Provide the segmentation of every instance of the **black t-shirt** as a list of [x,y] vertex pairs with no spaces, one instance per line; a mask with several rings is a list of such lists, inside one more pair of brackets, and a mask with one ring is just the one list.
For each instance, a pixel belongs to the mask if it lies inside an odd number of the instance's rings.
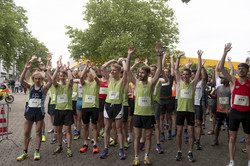
[[[211,82],[207,83],[207,85],[208,89],[207,87],[207,93],[211,94],[209,93],[211,93],[213,88],[215,88],[216,84],[214,82]],[[213,92],[213,94],[214,94],[214,93]]]
[[173,80],[174,78],[171,74],[168,78],[168,83],[162,83],[160,90],[160,97],[172,97],[172,92]]

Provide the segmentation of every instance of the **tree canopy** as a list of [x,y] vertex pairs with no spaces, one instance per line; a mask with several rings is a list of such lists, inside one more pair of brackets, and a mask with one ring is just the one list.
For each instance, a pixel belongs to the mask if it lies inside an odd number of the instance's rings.
[[128,47],[132,45],[137,49],[133,58],[138,57],[143,60],[147,58],[151,61],[156,61],[156,56],[152,56],[155,52],[154,47],[157,42],[161,42],[163,45],[168,47],[168,51],[172,50],[175,48],[174,44],[178,42],[178,37],[179,31],[177,27],[177,23],[175,21],[174,11],[167,5],[166,0],[149,1],[137,0],[91,0],[85,5],[84,17],[83,19],[87,21],[90,27],[83,31],[69,26],[66,26],[68,30],[66,34],[70,37],[71,41],[70,45],[68,47],[71,53],[71,57],[77,60],[84,57],[85,58],[96,62],[103,63],[109,59],[127,56]]
[[0,60],[3,60],[3,65],[6,70],[10,69],[13,63],[16,63],[18,69],[20,72],[23,68],[26,61],[31,58],[32,54],[33,55],[41,56],[43,60],[49,53],[49,52],[45,45],[32,36],[31,33],[27,28],[27,23],[28,19],[26,15],[26,11],[21,7],[16,5],[13,0],[0,0]]

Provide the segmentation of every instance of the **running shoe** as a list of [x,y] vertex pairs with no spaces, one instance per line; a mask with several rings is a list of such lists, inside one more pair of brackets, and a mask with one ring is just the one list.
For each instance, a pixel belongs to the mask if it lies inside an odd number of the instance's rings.
[[208,120],[211,122],[214,120],[211,118]]
[[128,142],[125,142],[124,144],[124,148],[126,151],[129,147]]
[[78,133],[77,129],[75,128],[73,131],[73,135],[77,135]]
[[182,152],[178,152],[176,156],[176,161],[181,161],[182,159]]
[[189,138],[188,133],[187,131],[184,131],[184,138],[188,139]]
[[67,151],[67,155],[68,157],[72,157],[72,152],[70,148],[68,148]]
[[74,136],[74,140],[78,140],[80,138],[80,134],[78,133]]
[[144,143],[140,143],[140,150],[143,151],[144,151]]
[[45,135],[42,135],[42,142],[46,142],[46,138]]
[[244,135],[240,141],[240,143],[244,143],[245,141],[245,137]]
[[109,145],[112,146],[116,146],[117,145],[117,141],[112,140]]
[[214,134],[214,130],[212,128],[210,131],[209,129],[208,135],[213,135]]
[[137,157],[134,161],[133,166],[139,166],[140,164],[139,163],[139,159]]
[[99,133],[99,136],[104,137],[104,130],[102,128]]
[[157,145],[156,150],[159,154],[163,154],[164,153],[163,150],[160,145]]
[[96,144],[95,146],[94,144],[93,149],[93,154],[98,153],[99,153],[99,151]]
[[19,157],[18,156],[16,160],[19,161],[21,161],[29,157],[28,155],[29,154],[23,151],[23,152]]
[[109,153],[107,148],[106,147],[100,157],[102,159],[106,159],[108,157]]
[[83,153],[87,151],[88,149],[88,145],[83,145],[83,146],[80,150],[81,153]]
[[206,129],[205,123],[202,123],[202,129]]
[[57,147],[55,151],[54,150],[53,155],[55,155],[57,153],[61,153],[63,149],[63,148],[59,146],[60,147]]
[[36,151],[35,150],[34,156],[34,160],[40,160],[40,153]]
[[189,152],[188,154],[188,158],[190,162],[195,162],[195,158],[193,156],[192,152]]
[[175,137],[177,134],[177,130],[176,128],[172,136],[173,137]]
[[51,128],[48,132],[48,134],[54,133],[54,130],[52,129]]
[[151,166],[151,164],[148,157],[145,157],[144,160],[144,164],[148,166]]
[[163,134],[161,134],[160,138],[160,142],[164,142],[165,139],[165,135]]
[[67,143],[67,138],[66,139],[64,136],[63,141],[66,145],[68,142]]
[[200,144],[200,141],[196,141],[196,150],[202,150],[202,148]]
[[169,132],[168,135],[168,140],[172,140],[172,133]]
[[52,137],[54,138],[49,142],[52,144],[58,143],[56,142],[58,141],[56,137]]
[[132,143],[132,137],[127,137],[128,143]]
[[228,166],[233,166],[236,165],[232,162],[230,162]]
[[244,153],[246,153],[247,152],[246,148],[243,148],[242,151]]
[[218,139],[214,139],[211,145],[211,146],[215,146],[219,145]]
[[122,147],[120,150],[119,156],[120,154],[120,160],[125,160],[126,156]]

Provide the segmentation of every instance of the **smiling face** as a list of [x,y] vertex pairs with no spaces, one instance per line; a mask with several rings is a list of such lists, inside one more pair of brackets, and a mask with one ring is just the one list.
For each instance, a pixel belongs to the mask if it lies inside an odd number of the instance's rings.
[[244,67],[238,67],[238,73],[239,77],[244,77],[242,78],[246,77],[249,71],[250,70]]
[[39,72],[34,72],[32,75],[32,79],[34,83],[38,86],[41,86],[44,80],[44,76]]
[[191,76],[191,72],[187,70],[184,70],[182,76],[182,78],[185,83],[189,83],[190,81]]
[[142,81],[146,81],[148,79],[148,75],[149,75],[145,70],[141,69],[140,68],[138,75],[139,80]]
[[151,66],[150,69],[150,76],[153,77],[154,77],[155,74],[157,69],[155,66]]
[[164,69],[164,74],[168,76],[170,76],[170,70],[167,68]]
[[59,74],[59,80],[64,84],[65,84],[68,77],[67,72],[65,71],[61,71]]
[[117,79],[120,78],[121,71],[121,67],[118,65],[115,64],[111,66],[111,73],[112,77]]

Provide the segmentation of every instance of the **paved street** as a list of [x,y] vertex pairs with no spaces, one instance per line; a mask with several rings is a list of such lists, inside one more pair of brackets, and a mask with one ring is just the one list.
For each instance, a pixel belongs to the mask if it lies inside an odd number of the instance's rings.
[[[83,154],[78,152],[83,143],[82,139],[75,141],[73,139],[72,147],[73,157],[71,158],[66,157],[66,145],[63,144],[64,149],[62,153],[53,156],[52,153],[58,145],[49,143],[53,135],[48,135],[47,132],[51,127],[48,114],[47,113],[45,118],[46,128],[46,137],[47,141],[42,143],[40,151],[41,159],[40,161],[34,161],[33,156],[35,149],[35,126],[32,130],[32,137],[29,148],[29,158],[23,161],[19,162],[16,161],[16,157],[22,153],[23,129],[24,109],[26,96],[23,94],[14,94],[15,99],[14,103],[10,105],[11,107],[9,126],[9,131],[13,131],[13,134],[9,135],[9,139],[12,139],[20,147],[16,147],[10,140],[3,140],[0,144],[0,166],[17,165],[48,165],[73,165],[75,166],[80,165],[97,166],[103,165],[118,166],[124,166],[131,165],[134,158],[133,148],[133,144],[130,144],[130,148],[126,152],[127,157],[126,160],[119,160],[118,152],[119,148],[118,146],[109,148],[110,155],[107,159],[103,160],[99,158],[100,154],[93,155],[91,141],[89,141],[89,150]],[[202,136],[201,143],[203,148],[201,151],[193,150],[194,157],[198,160],[194,163],[190,163],[187,158],[188,145],[183,141],[183,161],[175,161],[177,150],[175,139],[161,143],[165,153],[163,154],[158,154],[155,149],[155,139],[153,135],[150,157],[150,160],[154,166],[168,165],[171,166],[186,166],[190,165],[195,166],[207,166],[211,165],[216,166],[226,166],[229,162],[228,144],[227,141],[228,139],[226,131],[222,131],[219,139],[220,145],[215,147],[209,146],[213,139],[213,136],[206,135],[211,126],[211,122],[206,122],[207,129],[205,129],[205,136]],[[235,161],[237,166],[242,166],[247,165],[247,155],[241,152],[241,149],[245,147],[244,143],[239,143],[239,141],[243,135],[242,128],[240,128],[237,140],[236,160]],[[99,151],[102,152],[103,148],[103,138],[101,138],[98,143]],[[141,166],[144,156],[144,152],[140,152],[140,156]]]

